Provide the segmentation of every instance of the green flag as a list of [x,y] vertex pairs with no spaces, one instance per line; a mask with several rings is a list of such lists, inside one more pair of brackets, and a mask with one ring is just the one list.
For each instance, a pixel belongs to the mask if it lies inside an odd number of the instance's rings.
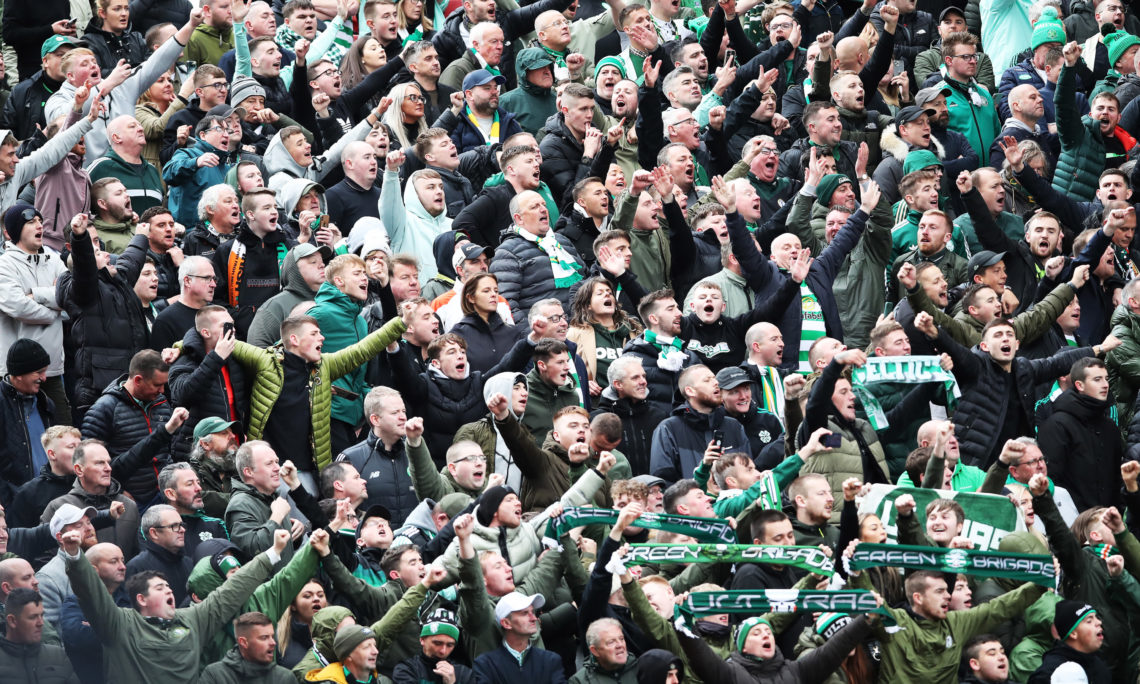
[[898,535],[897,515],[894,502],[903,495],[911,495],[917,504],[915,514],[919,516],[920,527],[925,525],[925,510],[928,504],[939,498],[952,499],[961,505],[965,513],[966,519],[960,536],[970,539],[978,550],[996,550],[1002,538],[1009,533],[1026,530],[1024,520],[1019,509],[1006,496],[930,489],[925,489],[879,484],[874,486],[860,504],[859,514],[873,513],[880,518],[891,541],[897,541]]

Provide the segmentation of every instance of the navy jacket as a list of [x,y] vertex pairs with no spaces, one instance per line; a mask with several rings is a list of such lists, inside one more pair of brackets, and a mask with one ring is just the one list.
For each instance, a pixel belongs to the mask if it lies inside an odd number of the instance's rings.
[[650,465],[651,474],[672,483],[691,476],[702,460],[704,454],[716,430],[724,431],[722,445],[724,453],[740,452],[752,455],[749,437],[737,420],[728,416],[723,407],[718,407],[706,415],[695,410],[687,402],[672,412],[672,416],[660,424],[654,431],[651,450]]
[[521,666],[511,653],[507,651],[505,645],[501,645],[496,649],[479,656],[474,663],[474,669],[477,679],[484,684],[515,684],[519,682],[540,682],[544,684],[565,684],[566,680],[561,659],[556,653],[532,646],[525,652]]

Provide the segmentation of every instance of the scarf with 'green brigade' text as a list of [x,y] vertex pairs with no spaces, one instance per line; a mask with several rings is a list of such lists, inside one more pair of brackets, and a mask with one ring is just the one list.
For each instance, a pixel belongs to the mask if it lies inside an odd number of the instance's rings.
[[1031,582],[1049,588],[1056,588],[1055,568],[1051,554],[1029,554],[889,544],[860,543],[856,548],[853,557],[844,561],[849,569],[857,571],[872,567],[892,566],[959,574],[1006,578],[1024,582]]
[[623,564],[627,566],[681,563],[763,563],[791,566],[820,575],[829,576],[834,575],[834,563],[820,548],[809,546],[755,545],[747,544],[707,544],[697,545],[675,544],[633,544],[622,558]]
[[[652,529],[688,536],[706,543],[731,545],[737,541],[736,533],[725,520],[653,513],[643,513],[630,526]],[[546,537],[555,540],[559,539],[565,532],[575,528],[593,524],[606,524],[611,526],[617,522],[619,511],[611,509],[583,507],[571,507],[565,509],[561,515],[551,520],[547,526]]]

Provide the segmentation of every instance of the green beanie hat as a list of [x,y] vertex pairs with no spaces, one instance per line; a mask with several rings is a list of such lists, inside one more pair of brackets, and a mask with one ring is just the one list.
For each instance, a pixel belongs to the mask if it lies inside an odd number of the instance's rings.
[[626,72],[625,66],[621,60],[612,56],[607,56],[597,62],[595,70],[595,79],[597,79],[601,69],[602,68],[607,65],[614,66],[621,74],[623,78],[628,78],[628,74]]
[[765,619],[761,617],[752,617],[743,621],[737,629],[736,644],[737,650],[742,650],[747,637],[751,629],[761,624],[767,625],[771,629],[771,624]]
[[1104,37],[1104,42],[1108,52],[1109,62],[1109,68],[1114,69],[1117,62],[1125,53],[1129,48],[1135,45],[1140,45],[1140,39],[1128,32],[1123,30],[1118,30]]
[[817,202],[825,207],[829,205],[834,192],[844,183],[851,183],[850,178],[844,174],[827,174],[819,183],[817,187]]
[[915,171],[924,169],[933,166],[943,167],[942,161],[938,158],[936,154],[928,150],[913,150],[907,154],[904,162],[903,171],[904,176]]
[[1066,40],[1066,35],[1063,23],[1059,20],[1056,9],[1052,7],[1045,7],[1031,34],[1031,48],[1034,50],[1042,44],[1054,42],[1064,44]]

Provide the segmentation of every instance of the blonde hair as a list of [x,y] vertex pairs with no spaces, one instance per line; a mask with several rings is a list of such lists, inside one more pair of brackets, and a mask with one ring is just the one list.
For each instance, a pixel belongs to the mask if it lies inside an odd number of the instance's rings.
[[414,136],[409,137],[402,119],[402,103],[411,94],[413,89],[418,96],[423,97],[422,89],[414,82],[406,82],[396,86],[388,93],[393,102],[383,116],[383,121],[395,137],[399,141],[400,147],[405,148],[414,145],[419,135],[428,131],[426,116],[420,118],[416,125],[417,129]]
[[67,425],[56,425],[48,428],[43,432],[40,438],[41,445],[46,451],[52,443],[66,436],[71,435],[81,439],[82,435],[80,431],[74,427]]
[[342,254],[332,259],[326,267],[326,282],[333,283],[335,277],[340,275],[353,267],[358,267],[362,269],[367,269],[366,264],[362,258],[353,254]]

